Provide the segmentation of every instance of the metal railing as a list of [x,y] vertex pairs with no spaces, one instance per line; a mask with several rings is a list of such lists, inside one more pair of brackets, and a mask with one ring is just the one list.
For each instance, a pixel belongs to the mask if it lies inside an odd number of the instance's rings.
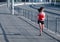
[[[60,18],[59,17],[51,16],[46,14],[45,25],[46,28],[56,33],[60,34]],[[25,9],[16,7],[15,10],[17,10],[18,14],[18,15],[23,16],[26,18],[27,18],[36,23],[37,23],[37,17],[38,11],[36,11],[29,9]]]
[[52,16],[54,17],[50,16],[47,15],[45,22],[45,26],[48,27],[46,28],[56,33],[60,34],[60,25],[59,27],[60,23],[60,18],[58,17]]

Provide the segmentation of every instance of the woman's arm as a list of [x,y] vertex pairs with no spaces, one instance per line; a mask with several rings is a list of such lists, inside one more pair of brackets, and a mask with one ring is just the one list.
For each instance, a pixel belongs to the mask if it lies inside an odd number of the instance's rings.
[[37,19],[39,19],[39,13],[37,16]]
[[45,18],[45,12],[43,15],[44,17],[42,19],[44,22]]

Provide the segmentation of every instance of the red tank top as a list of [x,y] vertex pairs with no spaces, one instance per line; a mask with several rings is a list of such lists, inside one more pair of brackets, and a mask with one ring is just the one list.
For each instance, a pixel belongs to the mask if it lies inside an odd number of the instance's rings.
[[38,14],[38,20],[42,20],[43,17],[44,19],[44,14]]

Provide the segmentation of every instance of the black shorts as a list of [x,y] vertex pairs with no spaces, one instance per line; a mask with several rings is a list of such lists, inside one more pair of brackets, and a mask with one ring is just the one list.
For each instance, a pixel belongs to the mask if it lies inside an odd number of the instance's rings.
[[44,21],[42,21],[38,20],[38,25],[39,23],[44,24]]

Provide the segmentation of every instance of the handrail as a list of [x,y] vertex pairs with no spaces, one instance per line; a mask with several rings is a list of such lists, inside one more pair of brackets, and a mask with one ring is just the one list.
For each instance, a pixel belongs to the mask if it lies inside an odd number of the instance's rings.
[[[49,29],[56,33],[60,34],[60,28],[59,30],[60,26],[59,27],[60,23],[60,17],[51,16],[46,14],[45,24],[45,28],[46,26],[48,30]],[[33,10],[28,9],[18,8],[18,13],[22,14],[23,17],[24,15],[24,17],[29,19],[34,22],[37,23],[37,16],[38,12]]]

